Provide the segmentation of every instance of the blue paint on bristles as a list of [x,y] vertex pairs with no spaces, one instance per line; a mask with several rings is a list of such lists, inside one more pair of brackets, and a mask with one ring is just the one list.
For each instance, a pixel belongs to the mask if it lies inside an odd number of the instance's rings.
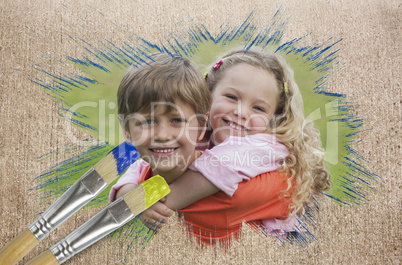
[[133,163],[139,158],[139,154],[136,148],[130,143],[126,141],[114,148],[111,152],[115,158],[118,171],[118,175],[120,175]]
[[[116,163],[117,171],[117,175],[121,175],[132,163],[138,159],[139,155],[136,149],[131,144],[124,142],[112,150],[111,147],[106,143],[102,143],[90,148],[85,152],[81,154],[55,165],[46,172],[38,177],[36,178],[42,180],[41,184],[38,185],[33,189],[42,190],[41,199],[44,199],[48,200],[54,197],[57,197],[63,193],[91,167],[98,161],[108,153],[112,153]],[[99,196],[92,201],[90,205],[96,205],[107,201],[107,196]],[[57,182],[64,180],[65,183],[62,188],[57,186]],[[55,186],[56,183],[56,187],[55,187],[48,191],[48,186]]]

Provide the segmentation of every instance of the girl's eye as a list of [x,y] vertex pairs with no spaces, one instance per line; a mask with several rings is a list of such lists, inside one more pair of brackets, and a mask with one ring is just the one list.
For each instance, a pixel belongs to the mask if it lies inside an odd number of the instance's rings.
[[258,111],[265,112],[265,109],[263,107],[255,106],[254,109]]
[[226,97],[232,100],[237,101],[237,97],[233,95],[229,94],[227,95],[226,96]]

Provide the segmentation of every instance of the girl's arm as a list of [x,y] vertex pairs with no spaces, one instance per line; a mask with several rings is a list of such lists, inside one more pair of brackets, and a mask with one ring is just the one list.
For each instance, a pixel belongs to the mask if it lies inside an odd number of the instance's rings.
[[218,188],[231,197],[237,189],[239,183],[245,180],[249,180],[254,177],[260,174],[277,170],[281,168],[283,162],[289,153],[284,145],[277,141],[275,136],[267,134],[258,134],[245,137],[237,137],[231,136],[222,143],[203,153],[190,167],[191,170],[200,172],[204,176]]
[[183,175],[170,185],[171,192],[167,197],[165,204],[169,208],[174,210],[183,208],[201,199],[211,195],[221,190],[231,197],[237,189],[239,183],[266,172],[274,171],[280,168],[284,160],[288,154],[286,147],[277,141],[274,136],[266,134],[258,134],[245,137],[230,137],[222,143],[203,153],[189,168]]
[[200,173],[192,170],[187,170],[184,174],[175,181],[169,185],[171,192],[167,195],[166,200],[164,203],[167,207],[173,210],[177,210],[181,209],[215,193],[219,191],[219,189]]

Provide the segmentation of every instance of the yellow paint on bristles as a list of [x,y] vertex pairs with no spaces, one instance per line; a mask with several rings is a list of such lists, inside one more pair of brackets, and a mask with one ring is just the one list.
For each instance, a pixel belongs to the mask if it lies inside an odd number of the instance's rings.
[[118,175],[117,162],[112,152],[108,154],[103,158],[93,167],[105,181],[106,181],[108,185],[116,179]]
[[123,196],[123,198],[132,212],[132,213],[136,215],[140,213],[148,208],[155,203],[169,194],[170,190],[169,186],[166,182],[159,174],[153,177],[142,183],[128,193]]

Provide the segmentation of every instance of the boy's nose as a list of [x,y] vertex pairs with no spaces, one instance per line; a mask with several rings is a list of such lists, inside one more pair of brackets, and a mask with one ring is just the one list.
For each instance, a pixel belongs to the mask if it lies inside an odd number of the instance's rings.
[[168,126],[164,125],[159,125],[161,126],[155,126],[154,129],[154,137],[155,141],[166,141],[170,140],[171,136],[171,132],[170,134]]

